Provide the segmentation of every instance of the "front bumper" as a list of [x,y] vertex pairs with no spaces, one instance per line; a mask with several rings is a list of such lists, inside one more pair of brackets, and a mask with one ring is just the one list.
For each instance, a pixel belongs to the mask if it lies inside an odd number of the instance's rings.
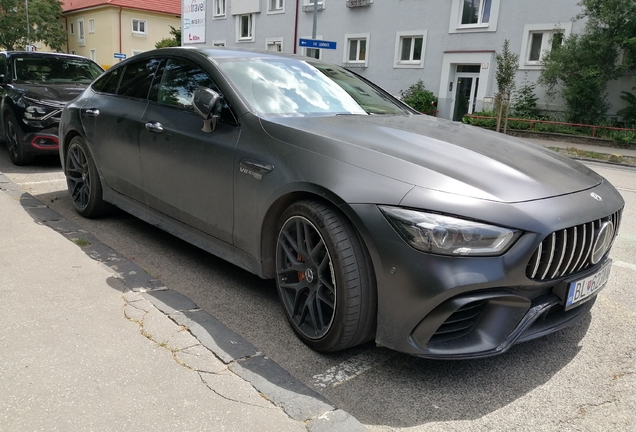
[[56,122],[44,128],[38,127],[31,125],[26,125],[23,129],[21,137],[21,144],[26,152],[36,155],[51,155],[58,154],[59,150],[58,129],[58,122]]
[[[625,202],[609,183],[602,183],[593,189],[569,195],[531,202],[507,204],[455,197],[455,203],[446,196],[436,199],[441,193],[425,191],[415,198],[406,196],[407,207],[422,208],[454,215],[470,216],[486,222],[522,230],[523,234],[504,255],[493,257],[444,256],[422,253],[408,246],[389,224],[376,206],[359,204],[352,206],[373,261],[378,285],[378,320],[375,343],[398,351],[427,358],[454,359],[492,356],[507,351],[512,345],[548,334],[579,321],[588,313],[596,297],[572,309],[565,311],[565,283],[596,272],[608,260],[607,253],[601,261],[566,276],[543,280],[532,280],[527,275],[527,267],[539,244],[551,233],[619,212]],[[600,203],[589,196],[592,191],[605,199]]]

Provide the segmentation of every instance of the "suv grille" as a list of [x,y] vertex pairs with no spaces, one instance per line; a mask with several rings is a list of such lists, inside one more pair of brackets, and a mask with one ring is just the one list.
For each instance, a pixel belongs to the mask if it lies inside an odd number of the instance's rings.
[[552,233],[540,244],[527,265],[526,274],[529,279],[540,281],[549,280],[571,275],[592,266],[590,259],[594,242],[601,227],[607,222],[612,222],[614,229],[614,239],[617,234],[621,218],[621,209],[615,213],[607,217]]

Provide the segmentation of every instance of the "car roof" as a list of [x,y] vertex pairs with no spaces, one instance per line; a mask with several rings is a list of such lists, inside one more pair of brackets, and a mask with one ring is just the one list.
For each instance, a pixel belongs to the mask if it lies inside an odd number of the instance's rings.
[[27,51],[0,51],[0,54],[5,54],[9,57],[15,56],[26,57],[24,56],[41,57],[65,57],[77,59],[91,60],[79,55],[62,53],[51,52]]
[[186,55],[193,55],[200,54],[213,60],[230,59],[270,58],[291,59],[310,59],[313,61],[319,61],[313,58],[306,57],[296,54],[280,53],[267,50],[260,50],[236,48],[216,47],[204,47],[183,46],[177,47],[161,48],[156,50],[148,51],[142,54],[149,55],[169,55],[170,53]]

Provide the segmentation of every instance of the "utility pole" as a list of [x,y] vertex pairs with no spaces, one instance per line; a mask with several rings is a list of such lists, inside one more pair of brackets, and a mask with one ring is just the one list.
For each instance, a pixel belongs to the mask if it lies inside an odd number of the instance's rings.
[[28,4],[28,0],[25,0],[26,19],[27,25],[27,37],[25,50],[29,50],[30,42],[30,26],[29,19]]
[[317,20],[318,4],[318,0],[313,0],[313,22],[312,35],[312,39],[316,40],[317,28]]

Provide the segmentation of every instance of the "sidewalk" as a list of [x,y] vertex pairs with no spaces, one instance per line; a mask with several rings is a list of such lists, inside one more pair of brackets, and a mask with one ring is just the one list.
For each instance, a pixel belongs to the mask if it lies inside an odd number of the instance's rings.
[[303,431],[366,430],[359,422],[344,411],[337,410],[319,395],[302,384],[240,337],[197,308],[190,300],[146,277],[143,271],[14,185],[0,172],[0,385],[0,430],[103,431]]
[[625,157],[629,157],[636,158],[636,150],[613,147],[600,146],[596,145],[572,143],[561,141],[543,140],[531,138],[524,138],[524,140],[547,147],[562,148],[562,149],[573,148],[581,150],[609,155],[619,155]]

